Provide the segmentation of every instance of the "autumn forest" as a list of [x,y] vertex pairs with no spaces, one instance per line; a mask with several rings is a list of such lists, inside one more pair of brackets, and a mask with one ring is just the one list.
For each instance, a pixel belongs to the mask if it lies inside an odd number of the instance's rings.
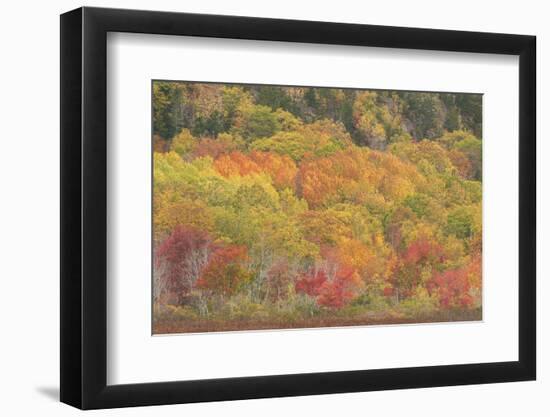
[[152,81],[153,140],[153,330],[154,334],[481,320],[482,248],[482,95],[445,93]]

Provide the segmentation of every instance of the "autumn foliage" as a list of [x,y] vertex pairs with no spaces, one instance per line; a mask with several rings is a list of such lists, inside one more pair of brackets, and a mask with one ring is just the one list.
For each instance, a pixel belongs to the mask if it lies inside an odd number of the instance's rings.
[[318,300],[319,304],[326,307],[335,308],[340,308],[348,304],[357,295],[362,283],[359,275],[356,270],[350,267],[339,267],[336,272],[333,279],[325,281],[320,288]]
[[211,291],[224,296],[230,296],[240,289],[250,278],[250,274],[245,266],[247,259],[247,248],[242,246],[230,245],[231,246],[222,247],[216,250],[212,255],[202,271],[201,275],[196,284],[198,288]]
[[174,331],[288,327],[340,324],[368,324],[373,317],[384,322],[404,322],[450,320],[480,316],[482,279],[481,168],[481,98],[473,95],[258,86],[234,86],[213,84],[154,82],[153,286],[156,326],[173,326]]
[[205,232],[191,227],[178,225],[173,231],[162,243],[158,248],[155,263],[155,268],[159,270],[163,268],[162,277],[164,284],[160,295],[171,295],[178,298],[187,294],[191,291],[208,260],[212,247],[210,236]]
[[310,296],[315,297],[319,296],[324,285],[327,281],[327,274],[322,270],[315,271],[311,270],[301,274],[296,281],[296,290],[297,292],[306,294]]
[[464,269],[457,269],[453,270],[448,270],[434,276],[428,285],[431,290],[436,292],[439,297],[441,306],[445,308],[456,307],[467,307],[471,305],[473,301],[472,297],[469,293],[470,286],[466,272]]
[[236,176],[245,176],[263,173],[269,175],[275,187],[279,189],[289,188],[293,188],[297,169],[294,161],[287,156],[257,151],[252,151],[249,156],[239,152],[232,152],[219,157],[214,161],[214,167],[219,173],[225,177]]

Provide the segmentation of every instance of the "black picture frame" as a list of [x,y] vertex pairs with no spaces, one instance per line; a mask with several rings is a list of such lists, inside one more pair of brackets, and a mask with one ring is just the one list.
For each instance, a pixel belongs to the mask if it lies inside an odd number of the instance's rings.
[[[82,409],[90,409],[322,394],[532,380],[536,377],[536,38],[532,36],[272,19],[83,7],[61,15],[61,326],[61,401]],[[249,377],[120,385],[107,385],[107,122],[106,99],[107,92],[106,51],[107,32],[120,32],[311,43],[514,55],[519,56],[519,312],[519,361],[486,363]]]

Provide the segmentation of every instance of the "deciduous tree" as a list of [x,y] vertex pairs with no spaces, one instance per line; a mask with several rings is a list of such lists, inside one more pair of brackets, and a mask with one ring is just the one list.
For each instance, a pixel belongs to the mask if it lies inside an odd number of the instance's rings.
[[177,303],[181,302],[182,298],[189,293],[195,284],[201,273],[203,268],[207,264],[210,255],[214,248],[213,244],[209,235],[204,231],[187,226],[181,226],[177,225],[169,237],[161,243],[156,251],[155,262],[155,268],[159,271],[159,275],[156,277],[160,291],[158,298],[168,297],[172,299]]
[[248,260],[247,250],[245,246],[227,245],[217,249],[212,255],[197,282],[197,287],[225,297],[233,295],[252,279],[252,273],[246,269],[246,264]]

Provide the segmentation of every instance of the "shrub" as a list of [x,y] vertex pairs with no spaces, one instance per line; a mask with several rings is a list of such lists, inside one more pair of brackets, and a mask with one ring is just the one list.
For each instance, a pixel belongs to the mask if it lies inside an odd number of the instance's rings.
[[432,313],[438,309],[439,299],[434,295],[430,295],[426,289],[422,287],[417,287],[410,298],[403,301],[399,305],[399,309],[405,312],[408,316],[417,317],[431,313]]

